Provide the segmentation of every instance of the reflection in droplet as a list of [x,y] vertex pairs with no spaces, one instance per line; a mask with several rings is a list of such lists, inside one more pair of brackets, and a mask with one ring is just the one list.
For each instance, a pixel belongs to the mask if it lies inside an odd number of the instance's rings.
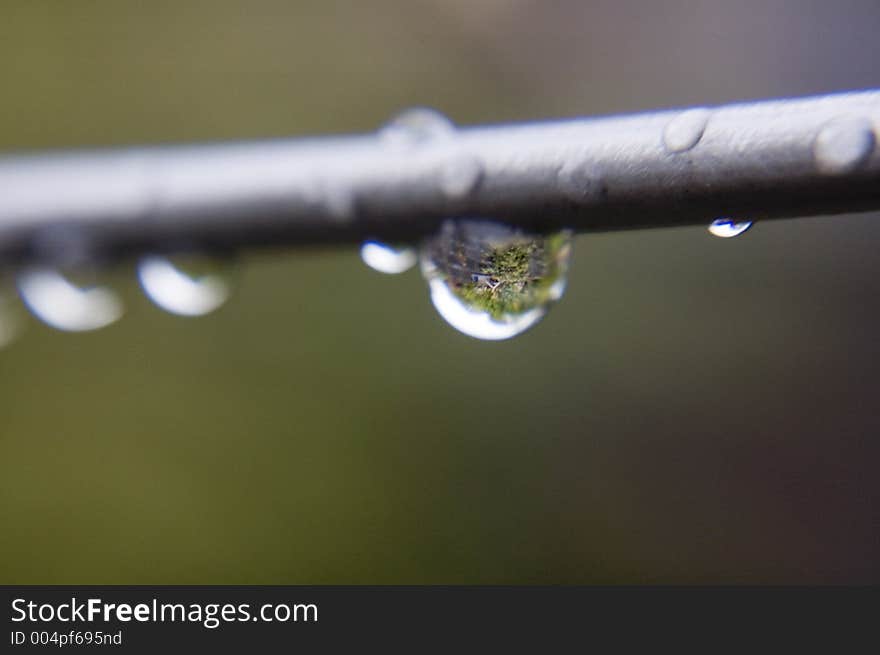
[[137,265],[137,276],[146,295],[158,306],[168,312],[183,316],[201,316],[217,310],[230,296],[230,286],[229,281],[231,264],[227,259],[193,258],[182,259],[177,266],[166,257],[149,256],[142,259]]
[[65,276],[54,270],[41,268],[29,268],[21,272],[16,279],[20,296],[33,315],[51,327],[61,330],[74,332],[94,330],[110,325],[122,316],[122,303],[116,294],[107,288],[91,286],[79,287],[69,281]]
[[708,230],[713,236],[724,238],[729,238],[739,236],[750,228],[754,224],[749,221],[738,221],[728,218],[722,218],[714,221],[709,225]]
[[455,126],[447,117],[433,109],[420,107],[405,110],[397,115],[382,127],[379,133],[380,138],[385,145],[397,149],[408,149],[422,145],[435,140],[451,136],[455,131]]
[[508,339],[523,332],[541,320],[552,303],[560,298],[564,288],[571,246],[571,234],[566,231],[545,235],[530,234],[489,220],[446,220],[438,234],[425,242],[422,253],[422,271],[428,283],[432,302],[439,313],[449,324],[465,334],[479,339],[496,340]]
[[0,349],[11,343],[18,335],[21,328],[21,323],[12,299],[8,296],[0,291]]
[[370,240],[361,245],[360,254],[363,261],[371,268],[379,272],[389,274],[400,274],[412,268],[417,261],[417,254],[414,249],[407,247],[396,248],[381,242]]
[[814,154],[819,171],[830,174],[839,174],[851,171],[862,165],[868,158],[875,145],[875,137],[871,122],[864,118],[858,117],[845,117],[832,120],[823,127],[817,136],[814,145]]
[[710,112],[704,108],[693,108],[676,115],[666,126],[663,132],[663,144],[671,152],[675,153],[687,151],[694,147],[701,139],[710,117]]

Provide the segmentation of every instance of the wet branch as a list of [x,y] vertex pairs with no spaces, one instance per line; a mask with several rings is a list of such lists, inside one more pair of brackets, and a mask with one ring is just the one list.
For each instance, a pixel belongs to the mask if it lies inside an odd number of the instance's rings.
[[880,154],[875,146],[880,125],[880,90],[586,119],[455,129],[428,113],[412,115],[392,129],[361,136],[21,155],[0,158],[0,264],[16,265],[35,260],[59,262],[186,249],[231,251],[249,247],[355,243],[368,238],[406,242],[434,233],[444,218],[460,216],[496,219],[539,232],[567,226],[585,232],[707,223],[718,217],[760,220],[880,209]]

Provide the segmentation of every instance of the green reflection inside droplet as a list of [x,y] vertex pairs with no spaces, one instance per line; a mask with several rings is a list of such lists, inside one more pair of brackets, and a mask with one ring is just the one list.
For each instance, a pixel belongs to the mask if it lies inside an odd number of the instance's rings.
[[[528,233],[496,222],[469,219],[448,221],[443,225],[438,235],[429,240],[423,250],[423,270],[432,288],[432,298],[440,314],[456,328],[478,338],[508,338],[529,328],[542,318],[548,305],[560,297],[564,288],[570,250],[571,237],[569,232],[563,231],[545,235]],[[436,287],[440,281],[448,292]]]

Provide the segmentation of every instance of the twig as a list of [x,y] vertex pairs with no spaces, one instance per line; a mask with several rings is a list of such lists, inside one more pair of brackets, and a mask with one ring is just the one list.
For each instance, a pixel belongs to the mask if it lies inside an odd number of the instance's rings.
[[581,232],[707,223],[721,216],[757,220],[880,209],[880,154],[876,145],[880,119],[880,90],[808,98],[752,102],[725,106],[551,122],[439,130],[425,135],[412,126],[365,136],[124,149],[12,156],[0,159],[0,264],[19,265],[30,260],[61,262],[181,249],[232,250],[254,246],[352,243],[371,238],[411,242],[433,232],[444,218],[460,216],[490,218],[542,232],[565,225]]

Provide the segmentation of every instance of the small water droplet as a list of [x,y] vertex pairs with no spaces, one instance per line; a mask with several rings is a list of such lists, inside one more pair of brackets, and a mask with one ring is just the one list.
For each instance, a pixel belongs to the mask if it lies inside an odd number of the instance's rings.
[[601,180],[600,175],[594,164],[590,162],[572,159],[562,166],[557,173],[557,182],[560,189],[570,200],[580,203],[585,201],[600,188]]
[[738,221],[728,218],[722,218],[714,221],[709,225],[708,230],[713,236],[724,238],[729,238],[739,236],[750,228],[754,224],[749,221]]
[[137,275],[144,293],[161,309],[180,316],[201,316],[213,312],[225,303],[231,292],[232,262],[229,258],[202,257],[198,256],[175,257],[173,261],[165,257],[149,256],[141,259],[137,266]]
[[342,224],[348,223],[355,218],[358,206],[358,200],[356,190],[351,187],[328,178],[313,177],[308,184],[298,191],[296,203],[311,212],[323,215],[336,222]]
[[406,150],[421,146],[433,141],[450,137],[455,131],[455,125],[445,116],[439,112],[429,108],[418,107],[405,110],[394,117],[382,127],[379,133],[380,138],[385,145],[397,149]]
[[329,211],[330,216],[340,222],[346,222],[350,221],[355,217],[357,205],[357,200],[356,195],[352,189],[339,185],[326,183],[322,185],[324,202],[326,207]]
[[17,281],[18,291],[23,301],[33,315],[46,324],[58,330],[76,332],[95,330],[108,326],[120,318],[123,312],[121,301],[115,292],[107,288],[89,284],[80,286],[73,283],[66,277],[54,269],[38,268],[34,267],[25,269],[18,274]]
[[378,241],[370,240],[361,245],[360,254],[363,261],[371,268],[379,272],[387,274],[400,274],[412,268],[417,263],[417,254],[414,249],[407,247],[394,247]]
[[18,315],[14,302],[10,296],[0,291],[0,348],[7,346],[17,337],[21,330],[21,321]]
[[432,303],[443,318],[456,329],[469,336],[485,340],[499,340],[511,338],[530,328],[544,317],[552,303],[560,298],[564,290],[571,245],[571,234],[566,231],[545,235],[530,234],[496,222],[466,219],[446,221],[437,235],[427,240],[422,249],[422,272],[428,282]]
[[670,152],[677,153],[692,149],[701,139],[708,123],[710,116],[709,110],[702,108],[693,108],[677,114],[666,126],[663,132],[663,144]]
[[483,167],[480,161],[474,156],[464,153],[453,156],[443,164],[440,173],[440,187],[444,194],[451,199],[462,199],[474,192],[483,176]]
[[861,117],[836,118],[829,122],[821,129],[814,142],[814,154],[819,171],[830,174],[839,174],[851,171],[859,167],[867,160],[875,145],[875,135],[870,121]]

